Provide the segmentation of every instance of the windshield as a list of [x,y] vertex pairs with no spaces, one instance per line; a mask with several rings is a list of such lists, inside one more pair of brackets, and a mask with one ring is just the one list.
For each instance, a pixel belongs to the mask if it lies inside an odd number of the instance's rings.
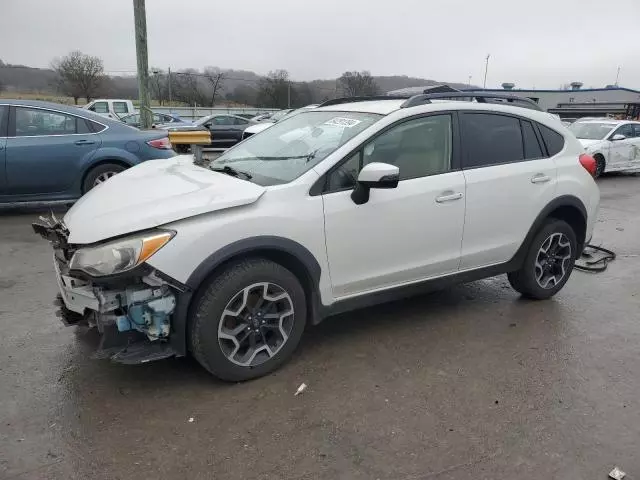
[[250,175],[253,182],[264,186],[287,183],[293,180],[320,162],[339,147],[380,119],[383,115],[357,112],[311,111],[300,113],[277,123],[257,135],[250,137],[225,153],[210,164],[210,169],[219,170],[229,166],[235,171],[243,173],[245,178],[249,178],[246,174]]
[[604,139],[608,134],[616,125],[612,123],[584,122],[575,122],[567,128],[579,139],[600,140]]

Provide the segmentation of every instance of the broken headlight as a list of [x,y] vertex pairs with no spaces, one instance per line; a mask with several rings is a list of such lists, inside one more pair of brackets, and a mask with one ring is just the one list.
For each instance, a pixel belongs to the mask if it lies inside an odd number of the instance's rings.
[[165,231],[158,231],[129,237],[92,247],[82,248],[76,251],[71,260],[69,266],[70,270],[81,270],[92,276],[96,277],[117,274],[130,270],[148,259],[173,238],[175,232]]

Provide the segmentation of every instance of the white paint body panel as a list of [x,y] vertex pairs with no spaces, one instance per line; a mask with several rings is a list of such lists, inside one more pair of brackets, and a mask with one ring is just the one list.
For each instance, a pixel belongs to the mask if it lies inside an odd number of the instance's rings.
[[181,156],[167,159],[144,162],[113,177],[84,195],[65,215],[64,221],[70,232],[69,242],[83,244],[92,243],[112,237],[155,227],[182,219],[255,202],[265,191],[264,187],[194,165],[191,156]]
[[326,241],[334,296],[338,298],[455,272],[458,268],[465,207],[464,198],[441,203],[436,202],[437,196],[464,192],[464,175],[459,171],[433,176],[401,181],[396,189],[371,189],[369,202],[356,206],[350,198],[351,191],[324,194]]
[[[329,305],[341,298],[356,296],[508,260],[523,241],[533,221],[547,203],[561,195],[575,195],[588,209],[587,240],[591,236],[599,202],[598,187],[577,159],[584,147],[550,114],[503,105],[445,102],[400,109],[398,99],[321,107],[336,112],[348,110],[386,114],[382,119],[354,137],[304,174],[288,184],[266,187],[194,166],[190,156],[143,163],[114,177],[82,198],[65,216],[71,243],[86,244],[158,226],[176,231],[176,236],[148,260],[149,265],[184,283],[206,258],[228,245],[243,239],[260,236],[278,236],[299,243],[314,256],[321,268],[320,293],[322,304]],[[401,181],[396,189],[371,189],[369,203],[355,206],[348,191],[312,196],[308,192],[319,177],[379,131],[400,120],[425,113],[453,110],[470,110],[515,113],[546,125],[565,135],[565,150],[554,158],[462,171]],[[538,173],[550,176],[550,181],[533,184],[530,179]],[[459,194],[460,198],[440,203],[435,198]]]
[[[467,203],[460,269],[464,270],[492,265],[510,260],[521,245],[529,229],[542,209],[556,196],[556,166],[551,158],[465,170]],[[535,176],[549,178],[545,182],[531,183]],[[573,156],[578,168],[582,168],[577,162],[577,155]]]

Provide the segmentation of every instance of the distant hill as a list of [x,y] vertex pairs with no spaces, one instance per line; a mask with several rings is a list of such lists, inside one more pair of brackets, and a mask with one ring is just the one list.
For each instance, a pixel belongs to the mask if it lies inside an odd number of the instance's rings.
[[[0,85],[4,97],[15,95],[41,96],[45,97],[57,95],[56,80],[56,74],[50,69],[35,68],[22,65],[9,65],[0,61]],[[255,99],[258,86],[261,76],[252,71],[219,69],[215,67],[208,67],[224,72],[224,83],[220,98],[238,102],[250,102]],[[407,87],[436,85],[445,83],[455,88],[463,88],[469,86],[465,84],[397,75],[398,76],[374,76],[381,93]],[[293,82],[296,87],[306,92],[305,101],[309,103],[318,102],[342,95],[336,78],[306,82]],[[137,98],[137,80],[135,76],[109,76],[101,95],[123,98]],[[207,81],[201,80],[204,89]]]

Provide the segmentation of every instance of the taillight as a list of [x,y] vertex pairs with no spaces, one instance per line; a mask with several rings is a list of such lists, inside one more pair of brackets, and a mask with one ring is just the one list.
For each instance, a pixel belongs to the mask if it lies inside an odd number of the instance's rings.
[[172,146],[170,142],[168,137],[163,137],[163,138],[152,140],[145,142],[151,147],[159,149],[168,150],[172,148]]
[[592,177],[595,177],[597,167],[595,159],[591,156],[584,153],[579,156],[579,161],[582,166],[587,170]]

